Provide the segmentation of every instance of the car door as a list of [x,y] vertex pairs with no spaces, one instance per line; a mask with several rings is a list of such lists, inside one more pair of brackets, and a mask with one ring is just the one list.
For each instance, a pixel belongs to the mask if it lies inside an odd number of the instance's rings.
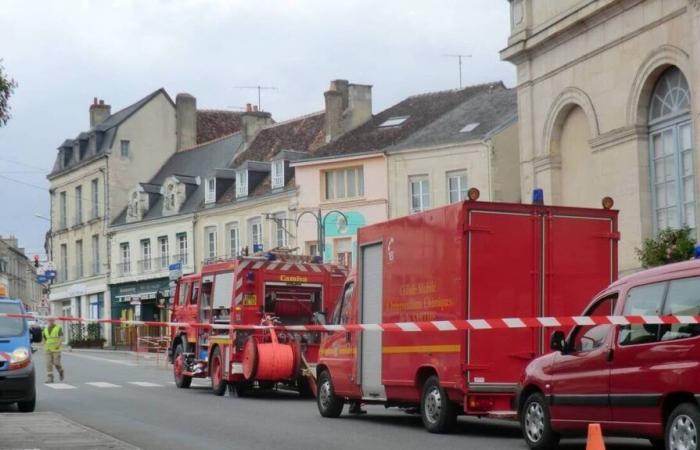
[[[551,393],[550,402],[553,421],[570,422],[588,421],[605,422],[611,420],[611,413],[608,402],[609,380],[610,367],[608,361],[613,329],[612,325],[589,325],[574,327],[566,342],[564,351],[555,357],[551,370]],[[583,315],[592,317],[611,315],[617,298],[617,294],[608,294],[592,304]]]
[[[358,333],[353,333],[345,331],[335,331],[325,337],[321,353],[322,359],[330,371],[335,392],[341,394],[350,394],[357,391],[358,387],[354,375],[354,370],[356,354],[356,342]],[[355,290],[355,281],[348,281],[343,289],[343,293],[334,310],[331,322],[334,325],[342,325],[356,323]]]
[[[673,331],[670,326],[641,324],[619,326],[616,335],[614,353],[612,360],[611,385],[610,397],[613,419],[621,429],[634,430],[643,425],[659,425],[661,420],[660,405],[664,383],[668,384],[669,377],[673,379],[675,370],[667,364],[674,361],[680,363],[683,343],[673,341],[667,336],[663,337],[669,341],[661,343],[661,334],[667,335],[667,331]],[[627,292],[621,314],[628,316],[657,316],[662,314],[662,307],[671,283],[664,281],[633,287]],[[674,326],[678,330],[682,330],[683,326]]]

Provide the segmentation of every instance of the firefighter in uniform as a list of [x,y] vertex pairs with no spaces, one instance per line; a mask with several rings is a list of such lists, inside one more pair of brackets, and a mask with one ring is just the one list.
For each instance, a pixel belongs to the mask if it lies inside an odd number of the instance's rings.
[[61,327],[55,323],[54,319],[48,319],[48,325],[43,331],[43,335],[45,343],[45,350],[47,377],[46,383],[53,383],[53,371],[54,365],[57,370],[61,381],[64,379],[64,371],[61,362],[61,350],[63,334]]

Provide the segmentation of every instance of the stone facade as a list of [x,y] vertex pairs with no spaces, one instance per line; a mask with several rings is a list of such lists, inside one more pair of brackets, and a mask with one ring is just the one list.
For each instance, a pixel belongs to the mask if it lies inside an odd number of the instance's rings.
[[[620,270],[624,273],[640,268],[634,249],[664,225],[694,227],[698,220],[697,196],[700,161],[695,154],[700,142],[700,13],[697,0],[511,0],[511,35],[501,57],[517,66],[520,146],[521,188],[523,200],[528,202],[533,188],[544,188],[546,202],[576,206],[599,207],[601,197],[613,196],[620,213]],[[665,83],[677,68],[689,86],[690,104],[657,122],[651,119],[649,107],[659,79]],[[661,152],[655,133],[662,133],[669,129],[668,162],[659,161]]]
[[19,299],[32,310],[36,311],[41,304],[42,296],[42,286],[38,283],[36,278],[37,274],[33,262],[27,256],[22,248],[18,247],[18,242],[16,238],[11,237],[0,237],[0,297],[4,296],[15,299]]

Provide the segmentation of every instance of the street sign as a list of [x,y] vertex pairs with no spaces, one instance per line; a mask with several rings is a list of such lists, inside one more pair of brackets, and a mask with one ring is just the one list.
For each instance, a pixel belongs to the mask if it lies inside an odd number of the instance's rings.
[[57,275],[57,272],[54,270],[45,270],[44,275],[50,281],[55,279]]
[[37,282],[41,284],[44,284],[48,282],[50,280],[44,275],[38,275],[37,278]]
[[182,274],[182,263],[183,262],[179,261],[178,262],[170,264],[169,267],[170,274],[169,275],[169,279],[171,280],[175,280],[179,278]]

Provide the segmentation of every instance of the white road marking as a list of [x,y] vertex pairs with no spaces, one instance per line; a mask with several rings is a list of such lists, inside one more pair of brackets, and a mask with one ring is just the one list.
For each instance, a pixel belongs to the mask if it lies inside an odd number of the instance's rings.
[[86,382],[85,384],[100,388],[121,388],[121,386],[107,382]]
[[105,362],[116,364],[124,365],[134,367],[138,366],[138,364],[132,362],[126,361],[116,360],[105,358],[76,353],[74,352],[63,352],[62,355],[68,355],[74,357]]
[[155,383],[141,381],[137,381],[133,382],[127,382],[130,384],[142,387],[164,387],[164,385]]
[[76,386],[71,385],[66,383],[47,383],[44,385],[53,389],[60,390],[72,389],[76,389]]

